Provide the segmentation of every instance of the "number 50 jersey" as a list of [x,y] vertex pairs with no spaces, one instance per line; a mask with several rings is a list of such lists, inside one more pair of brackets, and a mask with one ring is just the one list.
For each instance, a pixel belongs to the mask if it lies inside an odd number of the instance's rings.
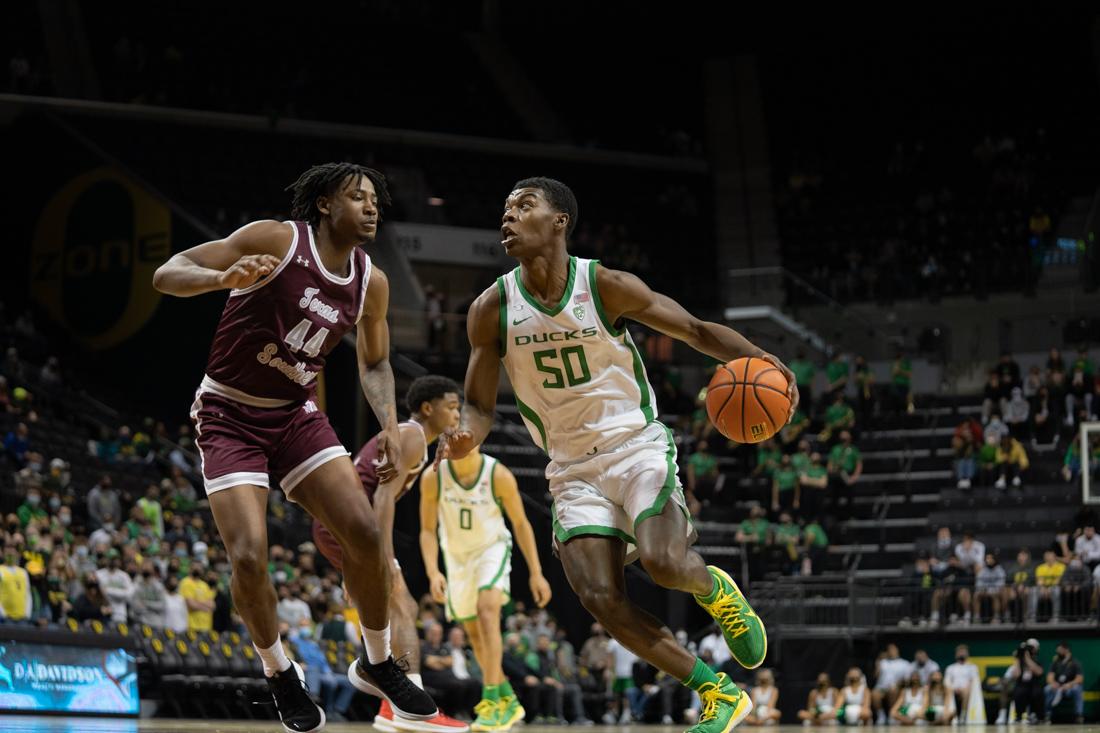
[[220,319],[210,351],[203,388],[234,400],[259,407],[274,407],[310,399],[315,393],[315,378],[324,368],[326,356],[361,317],[371,269],[371,260],[360,247],[353,250],[344,274],[333,274],[326,270],[319,257],[311,228],[306,222],[294,221],[285,223],[293,229],[293,238],[287,253],[272,273],[249,287],[231,291]]
[[604,312],[596,284],[597,261],[570,257],[567,283],[561,300],[551,308],[544,307],[525,290],[518,268],[496,280],[500,302],[499,321],[502,361],[514,390],[518,409],[533,439],[558,465],[579,461],[621,443],[655,420],[657,407],[644,365],[628,331],[610,322]]

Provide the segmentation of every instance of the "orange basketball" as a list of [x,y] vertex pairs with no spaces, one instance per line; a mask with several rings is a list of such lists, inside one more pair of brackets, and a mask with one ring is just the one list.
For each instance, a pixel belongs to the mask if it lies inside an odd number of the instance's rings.
[[738,443],[756,443],[769,439],[785,425],[791,401],[787,397],[788,382],[781,371],[765,360],[754,357],[742,357],[718,368],[708,387],[706,405],[710,420],[724,436]]

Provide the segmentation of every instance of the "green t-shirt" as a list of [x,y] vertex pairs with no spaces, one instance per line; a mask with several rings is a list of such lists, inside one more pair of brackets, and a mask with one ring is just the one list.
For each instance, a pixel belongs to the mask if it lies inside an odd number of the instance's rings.
[[898,386],[908,387],[911,383],[911,361],[907,358],[902,358],[894,361],[894,371],[892,377],[893,383]]
[[861,458],[860,450],[854,445],[845,446],[842,444],[837,444],[831,449],[829,459],[838,469],[850,474],[854,471]]
[[1086,376],[1093,376],[1095,369],[1095,367],[1091,359],[1086,356],[1085,358],[1080,358],[1075,359],[1071,368],[1071,374],[1074,369],[1080,368]]
[[827,426],[833,427],[845,425],[849,424],[849,420],[854,420],[854,412],[850,406],[843,402],[830,404],[825,413],[825,422]]
[[694,469],[696,477],[705,476],[710,474],[717,469],[717,460],[712,454],[696,452],[689,457],[688,462]]
[[828,538],[825,532],[819,523],[812,522],[805,527],[804,531],[810,542],[810,544],[816,547],[823,547],[828,545]]
[[153,529],[154,534],[158,537],[163,536],[163,514],[160,502],[143,497],[137,502]]
[[780,491],[786,491],[794,489],[798,483],[799,472],[792,465],[784,466],[780,465],[773,473],[773,478],[777,485]]
[[990,466],[996,464],[997,445],[983,444],[978,455],[979,463],[985,465]]
[[832,384],[842,378],[846,378],[849,373],[849,367],[847,363],[843,361],[830,361],[826,366],[826,377],[829,384]]
[[827,470],[825,466],[819,464],[815,465],[811,463],[805,469],[802,473],[804,477],[812,479],[818,479],[827,476]]
[[778,524],[774,526],[774,542],[777,544],[797,544],[800,538],[801,532],[797,524],[790,523],[788,524]]
[[762,542],[766,541],[767,533],[771,524],[765,517],[753,519],[751,518],[743,520],[740,526],[740,531],[747,535],[755,537],[757,541]]
[[789,362],[788,366],[795,376],[796,382],[799,386],[811,385],[817,369],[811,361],[795,359]]
[[791,464],[799,474],[804,474],[810,463],[810,456],[805,453],[800,452],[792,455],[791,460]]
[[47,512],[39,506],[32,506],[28,503],[23,503],[18,508],[16,513],[22,527],[26,527],[32,520],[36,520],[44,518],[48,516]]
[[778,448],[768,448],[762,445],[757,448],[757,466],[760,467],[763,473],[770,476],[772,472],[779,463],[782,453]]

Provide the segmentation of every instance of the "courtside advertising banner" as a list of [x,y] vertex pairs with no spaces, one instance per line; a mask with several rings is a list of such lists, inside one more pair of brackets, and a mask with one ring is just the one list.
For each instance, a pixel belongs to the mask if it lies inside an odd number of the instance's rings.
[[126,649],[34,643],[0,640],[0,711],[20,711],[131,715],[139,714],[139,702],[136,659]]

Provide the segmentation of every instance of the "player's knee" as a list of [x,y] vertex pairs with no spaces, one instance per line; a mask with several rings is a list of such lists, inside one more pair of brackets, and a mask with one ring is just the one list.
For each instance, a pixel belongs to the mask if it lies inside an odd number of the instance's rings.
[[681,568],[683,564],[683,558],[667,547],[639,549],[639,557],[643,567],[655,582],[663,587],[671,587],[676,585],[681,573]]
[[614,619],[618,611],[622,609],[627,600],[624,594],[618,589],[609,584],[594,582],[586,585],[583,589],[578,591],[579,596],[583,606],[598,620],[606,627],[610,625],[608,621]]
[[247,585],[262,583],[267,581],[268,561],[258,547],[252,546],[231,546],[228,553],[230,558],[233,573],[239,583]]
[[479,618],[484,619],[495,620],[499,625],[501,606],[499,598],[490,597],[485,594],[481,594],[478,598],[476,608],[476,612]]
[[345,553],[353,552],[360,556],[365,553],[373,553],[381,551],[381,532],[376,518],[367,511],[355,511],[342,518],[338,532],[338,539]]

